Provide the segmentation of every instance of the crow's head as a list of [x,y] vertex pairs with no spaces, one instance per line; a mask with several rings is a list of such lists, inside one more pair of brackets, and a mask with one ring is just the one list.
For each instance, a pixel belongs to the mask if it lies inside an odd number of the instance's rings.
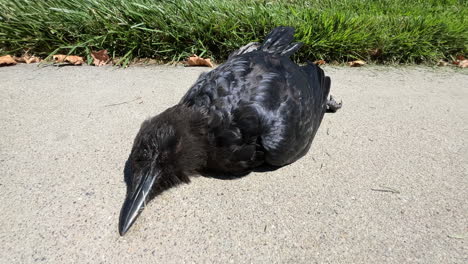
[[161,114],[143,122],[134,142],[131,153],[127,162],[129,169],[129,178],[127,182],[130,191],[128,193],[120,214],[119,231],[121,235],[125,234],[149,201],[155,196],[166,189],[177,184],[190,182],[189,175],[194,173],[203,166],[206,161],[206,152],[198,127],[192,124],[200,124],[203,117],[199,115],[199,120],[190,108],[180,106],[171,108]]

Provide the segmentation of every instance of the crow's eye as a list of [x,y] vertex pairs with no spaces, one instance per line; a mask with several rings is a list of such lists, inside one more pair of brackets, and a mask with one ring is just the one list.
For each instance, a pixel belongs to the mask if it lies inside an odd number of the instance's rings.
[[141,156],[139,157],[139,161],[148,161],[150,160],[150,156],[148,150],[144,150]]

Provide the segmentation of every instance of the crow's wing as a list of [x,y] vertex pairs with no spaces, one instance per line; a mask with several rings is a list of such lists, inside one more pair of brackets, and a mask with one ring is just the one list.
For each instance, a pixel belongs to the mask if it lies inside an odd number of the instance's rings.
[[211,143],[216,146],[212,153],[210,167],[228,171],[241,171],[259,165],[265,161],[270,164],[280,166],[293,162],[306,153],[319,126],[325,110],[326,98],[329,92],[330,82],[319,67],[311,64],[300,68],[287,57],[300,47],[301,43],[291,43],[294,31],[291,27],[281,27],[272,31],[261,46],[256,50],[232,56],[228,61],[211,72],[202,74],[197,81],[182,99],[181,103],[206,109],[211,117],[210,125],[212,130]]

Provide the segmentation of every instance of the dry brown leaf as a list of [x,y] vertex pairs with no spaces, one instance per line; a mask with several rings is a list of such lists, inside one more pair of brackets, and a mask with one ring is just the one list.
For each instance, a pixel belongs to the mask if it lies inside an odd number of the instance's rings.
[[14,60],[19,63],[26,63],[28,64],[33,63],[37,63],[41,61],[40,57],[32,56],[25,55],[21,57],[14,57]]
[[24,57],[19,57],[13,56],[13,59],[18,63],[26,63],[26,61]]
[[196,56],[198,55],[194,55],[186,59],[188,60],[186,61],[188,66],[204,66],[213,67],[213,64],[212,64],[210,59],[206,59]]
[[91,52],[91,56],[93,57],[93,64],[96,66],[101,66],[106,65],[110,60],[110,56],[109,58],[107,50],[102,50],[95,52]]
[[41,59],[39,57],[31,56],[32,57],[25,58],[26,63],[28,64],[33,63],[37,63],[41,62]]
[[441,60],[437,63],[437,66],[447,66],[450,64],[448,62]]
[[0,66],[9,66],[17,64],[17,62],[9,55],[5,55],[7,56],[0,56]]
[[71,55],[70,56],[59,54],[57,55],[53,55],[53,58],[56,63],[68,62],[74,65],[80,65],[84,63],[83,57]]
[[59,54],[57,55],[53,55],[53,59],[56,63],[60,63],[65,62],[65,57],[66,59],[67,55],[63,55]]
[[463,68],[467,68],[468,66],[468,60],[467,59],[459,61],[458,66],[459,67]]
[[356,60],[354,61],[348,62],[348,65],[351,67],[358,67],[362,66],[366,64],[367,63],[361,60]]
[[457,55],[455,60],[452,61],[453,64],[456,65],[461,68],[467,68],[468,66],[468,60],[462,55]]
[[77,56],[67,56],[65,60],[65,61],[75,65],[80,65],[84,63],[84,61],[83,57]]
[[324,60],[318,60],[313,63],[317,65],[322,65],[326,64],[326,61]]

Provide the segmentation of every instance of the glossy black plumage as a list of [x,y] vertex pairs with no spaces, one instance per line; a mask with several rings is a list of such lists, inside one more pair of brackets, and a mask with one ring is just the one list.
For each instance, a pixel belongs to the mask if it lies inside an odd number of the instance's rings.
[[131,172],[128,196],[121,213],[119,229],[122,235],[126,232],[151,197],[169,187],[182,182],[189,182],[189,176],[203,170],[233,173],[243,173],[263,164],[281,166],[294,162],[307,153],[327,108],[327,98],[330,88],[330,80],[318,66],[310,63],[304,66],[297,66],[289,57],[300,48],[301,43],[292,43],[294,32],[292,27],[278,27],[267,36],[262,44],[252,43],[231,54],[227,62],[210,72],[202,74],[177,105],[144,122],[136,138],[128,162]]

